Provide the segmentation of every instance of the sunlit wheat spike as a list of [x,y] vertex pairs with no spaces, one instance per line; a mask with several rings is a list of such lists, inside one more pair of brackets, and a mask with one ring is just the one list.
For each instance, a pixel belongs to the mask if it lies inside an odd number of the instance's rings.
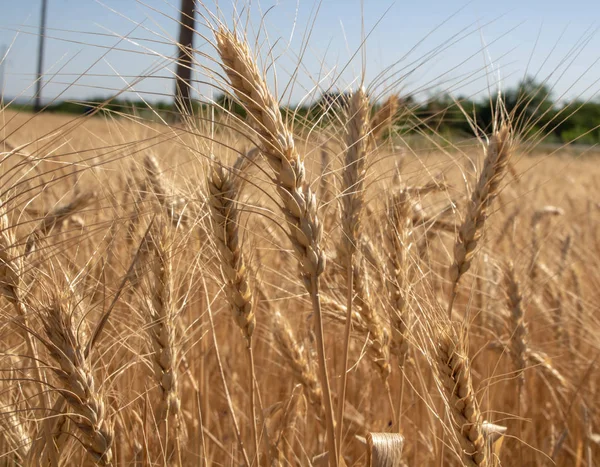
[[393,94],[386,99],[381,106],[375,113],[371,119],[370,126],[370,131],[372,139],[377,139],[385,130],[391,126],[400,106],[400,101],[397,95]]
[[97,384],[89,360],[85,354],[85,346],[81,344],[77,336],[77,324],[73,320],[73,311],[68,305],[68,299],[64,297],[56,297],[48,308],[42,314],[44,327],[47,338],[44,342],[56,365],[53,369],[59,383],[56,389],[67,402],[72,412],[72,417],[82,438],[82,443],[93,460],[102,465],[110,465],[113,457],[112,445],[114,436],[112,426],[106,412],[106,405],[104,397],[96,388]]
[[511,333],[510,341],[511,347],[511,355],[519,374],[519,379],[522,385],[525,377],[524,372],[526,365],[527,341],[527,328],[524,318],[524,314],[520,285],[515,273],[513,264],[509,264],[505,269],[504,280],[506,290],[507,304],[510,313],[511,321],[511,325],[510,329]]
[[439,334],[436,347],[437,353],[438,377],[446,399],[451,418],[451,422],[462,450],[463,461],[468,465],[475,466],[487,466],[485,441],[482,426],[483,421],[472,385],[469,361],[464,354],[464,350],[459,339],[451,329]]
[[359,232],[365,196],[364,189],[366,174],[366,160],[368,153],[369,112],[370,108],[368,97],[364,89],[359,88],[351,97],[348,105],[346,131],[346,146],[343,176],[342,211],[343,244],[346,255],[350,256],[357,249],[357,236]]
[[35,250],[37,242],[47,236],[57,224],[59,224],[73,214],[86,208],[98,195],[92,191],[88,191],[78,195],[68,203],[57,206],[44,215],[43,219],[41,220],[27,239],[25,250],[25,254],[29,255]]
[[188,435],[181,411],[181,388],[179,365],[182,358],[179,340],[177,335],[178,317],[176,306],[176,293],[172,254],[173,233],[166,220],[154,222],[148,237],[148,259],[152,268],[144,275],[143,302],[144,315],[146,322],[146,331],[153,370],[153,376],[161,395],[156,404],[155,414],[167,460],[173,461],[181,456],[182,446]]
[[238,38],[234,33],[222,27],[215,31],[217,47],[226,75],[235,94],[247,112],[252,126],[260,139],[262,152],[274,172],[274,180],[281,202],[280,207],[286,219],[288,237],[293,245],[296,257],[299,263],[304,284],[311,298],[315,319],[315,330],[319,363],[319,378],[323,392],[328,446],[330,451],[336,453],[331,458],[332,467],[336,465],[338,454],[335,434],[333,408],[325,351],[324,335],[319,294],[319,277],[325,270],[325,255],[321,245],[322,225],[318,216],[317,201],[306,179],[304,160],[297,150],[292,132],[283,121],[278,103],[269,90],[248,46],[247,42]]
[[232,309],[235,322],[242,332],[247,341],[250,342],[256,323],[253,294],[249,274],[243,252],[241,248],[240,213],[237,205],[240,186],[240,182],[232,172],[233,168],[224,167],[220,163],[213,161],[207,181],[209,206],[211,211],[212,234],[219,254],[221,270],[226,281],[227,286],[226,291],[229,303]]
[[410,214],[411,206],[408,192],[402,189],[390,196],[387,209],[387,221],[389,225],[387,231],[389,247],[390,278],[387,282],[390,296],[390,319],[392,333],[390,347],[391,352],[398,357],[402,365],[408,350],[408,338],[407,334],[409,325],[408,298],[410,291],[409,279],[412,267],[409,257],[412,245],[412,234],[411,229],[412,223]]
[[310,276],[317,276],[322,273],[325,265],[325,259],[320,243],[322,233],[320,221],[317,215],[317,206],[315,197],[306,181],[304,162],[295,145],[293,134],[283,121],[278,103],[270,92],[246,42],[241,40],[233,33],[222,28],[216,32],[217,46],[224,68],[234,92],[247,111],[255,130],[260,137],[263,152],[275,174],[275,181],[283,204],[282,208],[289,225],[289,235],[305,275]]
[[453,304],[456,296],[458,284],[461,278],[469,269],[479,241],[482,235],[485,222],[489,214],[490,207],[500,188],[500,184],[505,174],[507,164],[512,154],[512,137],[508,126],[504,125],[492,135],[486,147],[486,155],[483,168],[467,206],[463,221],[459,229],[454,249],[454,259],[450,269],[451,293],[448,308],[448,314],[451,318]]

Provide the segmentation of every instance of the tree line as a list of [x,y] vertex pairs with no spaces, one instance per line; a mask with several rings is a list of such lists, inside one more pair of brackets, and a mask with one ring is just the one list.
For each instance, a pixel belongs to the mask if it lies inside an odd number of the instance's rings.
[[[555,101],[547,84],[537,82],[531,78],[526,78],[502,94],[506,111],[512,116],[513,123],[527,135],[552,143],[575,143],[592,145],[600,143],[600,100],[575,100],[559,102]],[[399,96],[400,106],[391,131],[404,133],[417,132],[430,132],[449,138],[465,138],[473,136],[474,124],[483,133],[491,130],[498,103],[498,97],[474,99],[446,94],[439,94],[421,102],[417,101],[411,96]],[[113,99],[93,99],[83,102],[61,102],[48,106],[46,111],[65,113],[90,113],[99,105],[103,112],[134,114],[151,117],[155,111],[168,120],[178,114],[178,107],[172,102],[165,101],[149,104],[141,101],[117,98]],[[349,95],[341,92],[325,92],[315,102],[301,106],[281,108],[282,114],[289,119],[294,119],[296,125],[323,126],[333,121],[343,111]],[[188,111],[200,114],[212,105],[218,112],[228,112],[245,119],[245,109],[229,96],[223,94],[215,98],[216,105],[198,100],[191,100]]]

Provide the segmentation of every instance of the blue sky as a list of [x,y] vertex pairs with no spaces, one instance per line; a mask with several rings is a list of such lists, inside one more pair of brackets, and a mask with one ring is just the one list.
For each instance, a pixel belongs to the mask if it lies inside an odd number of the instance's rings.
[[[590,0],[551,1],[531,0],[493,2],[477,0],[468,3],[437,0],[427,1],[327,0],[317,3],[312,0],[288,0],[254,2],[250,6],[250,37],[260,45],[264,66],[268,65],[267,50],[278,56],[275,69],[268,67],[270,81],[283,101],[296,103],[304,98],[310,99],[329,87],[343,89],[355,87],[364,72],[364,82],[376,97],[392,90],[423,97],[445,91],[470,96],[485,96],[500,83],[504,88],[512,85],[528,71],[549,82],[556,98],[594,97],[600,86],[600,34],[596,30],[600,7]],[[173,89],[172,74],[179,0],[49,0],[43,98],[78,99],[112,95],[132,85],[133,92],[151,101],[168,99]],[[5,63],[4,96],[32,96],[36,62],[40,0],[3,0],[0,22],[0,47],[11,47]],[[216,67],[209,57],[214,53],[203,37],[196,37],[196,46],[205,56],[199,55],[198,69],[209,67],[195,76],[205,82]],[[220,0],[220,17],[230,22],[246,2]],[[199,94],[210,96],[210,84],[198,83],[196,87]],[[217,12],[214,2],[205,2],[207,11]],[[369,34],[365,47],[361,48],[363,34]],[[199,26],[198,32],[208,34],[207,28]],[[287,86],[292,75],[294,86]],[[297,66],[302,51],[302,66]]]

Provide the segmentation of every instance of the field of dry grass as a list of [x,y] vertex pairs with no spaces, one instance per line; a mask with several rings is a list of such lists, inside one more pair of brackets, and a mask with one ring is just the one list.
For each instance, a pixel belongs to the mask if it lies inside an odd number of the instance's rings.
[[[498,112],[499,124],[486,142],[468,141],[456,146],[423,136],[415,145],[399,134],[381,137],[401,109],[371,108],[367,96],[356,89],[342,118],[311,132],[293,130],[281,117],[246,47],[221,30],[217,42],[229,88],[249,112],[245,123],[232,117],[203,115],[172,127],[118,116],[73,117],[1,111],[0,360],[0,458],[2,465],[352,465],[536,465],[592,466],[600,457],[600,345],[600,241],[596,224],[600,218],[600,155],[593,151],[523,146],[508,117]],[[385,447],[392,459],[378,458]]]

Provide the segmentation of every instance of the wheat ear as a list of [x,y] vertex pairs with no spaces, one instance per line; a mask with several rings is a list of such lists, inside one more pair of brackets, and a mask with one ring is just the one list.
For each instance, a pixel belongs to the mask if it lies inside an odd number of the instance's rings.
[[469,269],[478,243],[482,236],[485,222],[489,214],[490,207],[500,188],[500,184],[506,172],[506,167],[512,153],[511,134],[508,125],[502,125],[500,129],[492,134],[486,148],[486,156],[483,168],[468,204],[464,219],[459,229],[457,238],[454,248],[454,261],[450,268],[451,292],[448,307],[448,317],[452,318],[452,309],[460,279]]
[[360,87],[351,97],[348,105],[346,129],[346,146],[343,177],[343,191],[341,199],[342,233],[340,257],[345,259],[346,267],[347,291],[347,309],[342,352],[342,367],[339,382],[337,411],[336,416],[337,427],[336,436],[339,441],[337,456],[341,456],[341,438],[343,431],[343,419],[347,382],[349,352],[354,296],[357,285],[362,285],[360,297],[362,305],[360,314],[372,316],[372,310],[365,301],[366,285],[363,281],[359,284],[355,283],[355,274],[364,279],[357,270],[355,262],[358,247],[357,242],[364,202],[364,179],[366,174],[365,165],[368,143],[369,119],[369,100],[364,89]]
[[309,401],[321,416],[323,411],[322,399],[323,395],[316,376],[312,370],[310,364],[300,346],[297,342],[288,321],[283,317],[279,311],[275,311],[273,318],[273,328],[275,340],[289,365],[295,378],[303,387]]
[[450,410],[451,422],[456,432],[459,443],[461,447],[463,460],[468,466],[487,466],[485,441],[482,426],[483,421],[473,389],[469,362],[460,343],[459,339],[453,331],[449,331],[439,333],[437,344],[437,356],[438,373],[442,388]]
[[535,211],[531,219],[531,258],[529,270],[529,277],[532,282],[536,281],[538,274],[538,261],[541,249],[539,227],[541,222],[549,217],[564,215],[564,211],[560,208],[549,205]]
[[387,219],[389,223],[387,231],[390,246],[389,255],[390,269],[392,273],[391,278],[387,282],[390,298],[390,317],[392,333],[390,348],[391,352],[398,357],[401,366],[403,365],[408,349],[407,331],[408,327],[408,312],[407,299],[409,291],[408,279],[410,266],[408,262],[408,256],[412,245],[410,207],[410,202],[407,190],[400,190],[392,195],[389,202]]
[[[253,308],[253,297],[249,274],[241,247],[241,241],[239,229],[239,211],[237,205],[239,190],[239,179],[231,173],[232,168],[227,168],[216,162],[213,162],[207,179],[208,195],[211,217],[213,238],[217,247],[221,268],[226,285],[227,298],[233,312],[234,320],[249,345],[256,323],[255,314]],[[246,157],[241,156],[240,160]],[[236,165],[240,165],[239,161]]]
[[527,343],[527,329],[524,317],[524,311],[522,307],[522,297],[520,289],[520,285],[515,273],[513,265],[509,264],[506,268],[504,274],[504,280],[506,291],[507,306],[510,312],[511,322],[511,339],[510,337],[511,355],[518,373],[520,390],[522,389],[524,381],[524,371],[526,367]]
[[391,126],[394,118],[399,108],[399,98],[395,93],[386,99],[374,115],[372,116],[370,126],[370,135],[373,140],[375,140],[379,138],[385,129]]
[[95,192],[85,192],[76,196],[69,202],[65,204],[57,206],[53,209],[49,211],[37,225],[34,230],[27,239],[25,249],[26,256],[32,253],[36,248],[37,242],[47,236],[55,226],[63,221],[75,213],[87,207],[97,196]]
[[161,396],[156,413],[157,420],[166,440],[166,458],[173,460],[177,459],[181,454],[181,441],[185,439],[186,435],[180,412],[181,402],[179,392],[179,378],[178,369],[180,358],[176,332],[177,326],[175,304],[173,300],[173,285],[172,262],[169,256],[168,246],[169,238],[167,227],[163,224],[157,223],[151,239],[154,256],[152,264],[152,274],[147,276],[146,304],[147,333],[149,338],[155,379],[161,392]]
[[221,28],[215,32],[218,52],[221,58],[225,72],[238,99],[244,106],[255,130],[261,141],[262,151],[275,175],[274,181],[282,202],[281,208],[287,220],[287,235],[293,246],[301,268],[303,280],[312,302],[315,319],[315,332],[318,344],[320,378],[324,393],[325,414],[327,422],[327,438],[330,451],[336,454],[330,458],[332,466],[337,465],[337,451],[334,427],[332,401],[326,363],[321,309],[319,295],[319,277],[325,269],[325,256],[321,246],[322,226],[317,214],[317,201],[306,180],[304,161],[296,149],[293,134],[283,121],[277,101],[270,92],[246,42],[240,39],[231,31]]
[[16,407],[11,404],[6,405],[4,402],[0,408],[0,424],[1,432],[0,436],[5,440],[5,443],[0,443],[0,445],[8,449],[0,457],[4,459],[3,463],[7,463],[10,459],[15,465],[23,465],[27,458],[29,447],[32,441],[27,429],[27,425],[21,420],[16,411]]
[[385,383],[390,374],[391,370],[389,363],[389,335],[387,330],[382,325],[376,310],[371,305],[371,299],[369,285],[370,280],[367,272],[364,258],[360,257],[360,262],[357,268],[353,268],[353,282],[356,295],[355,301],[358,306],[358,311],[367,327],[370,341],[369,351],[375,363],[380,376]]
[[208,202],[210,207],[213,238],[216,244],[221,266],[221,270],[226,287],[227,298],[232,311],[234,320],[246,341],[250,370],[250,377],[252,417],[252,430],[257,461],[259,452],[258,433],[256,426],[255,385],[255,369],[252,345],[252,337],[256,322],[254,310],[254,302],[249,273],[241,246],[239,227],[240,212],[237,206],[241,182],[240,177],[231,172],[240,172],[248,162],[248,155],[240,155],[233,168],[227,168],[213,160],[207,181],[208,193]]
[[368,141],[369,127],[369,100],[363,88],[359,88],[352,96],[348,105],[346,132],[346,146],[343,176],[344,191],[342,195],[342,224],[343,234],[342,245],[347,256],[351,256],[357,249],[357,237],[359,233],[364,203],[364,184],[366,176],[366,160],[369,147]]
[[[40,387],[40,391],[37,397],[40,409],[44,411],[51,406],[50,399],[44,388],[47,384],[46,377],[41,370],[37,345],[30,330],[28,319],[28,310],[22,293],[24,269],[23,257],[16,248],[17,243],[14,229],[9,220],[6,205],[0,200],[0,296],[4,296],[14,309],[18,317],[19,329],[25,340],[28,353],[32,360],[34,373]],[[52,443],[52,434],[44,427],[44,439],[46,443]]]
[[83,437],[83,444],[94,461],[102,465],[111,465],[113,454],[112,450],[113,430],[106,414],[104,399],[96,389],[96,382],[88,359],[85,354],[85,347],[81,345],[76,332],[78,324],[73,322],[73,315],[66,305],[65,298],[57,296],[43,314],[43,323],[47,339],[42,341],[47,348],[50,355],[57,365],[53,370],[61,384],[56,389],[70,406],[74,414],[73,419]]
[[[526,357],[528,352],[527,343],[527,329],[524,317],[524,311],[522,307],[522,297],[519,282],[517,278],[512,264],[508,264],[504,273],[504,280],[506,291],[507,303],[510,313],[511,323],[510,350],[510,354],[517,370],[518,381],[517,390],[517,403],[518,417],[522,416],[524,398]],[[519,422],[519,432],[522,437],[523,431],[523,427],[521,422]],[[522,462],[522,449],[519,449],[519,455]]]
[[168,191],[163,172],[156,158],[152,154],[147,154],[144,158],[143,162],[144,170],[148,182],[146,185],[153,193],[161,208],[164,209],[169,219],[174,226],[178,226],[181,222],[185,222],[189,219],[183,209],[186,204],[186,199],[176,199],[167,194]]
[[347,309],[342,356],[343,364],[339,387],[337,415],[337,429],[336,438],[341,439],[343,428],[343,416],[346,386],[353,301],[358,305],[358,309],[369,329],[370,337],[369,351],[384,382],[386,381],[390,373],[387,336],[376,312],[369,302],[368,280],[364,261],[359,253],[359,236],[361,228],[361,219],[364,213],[365,197],[366,162],[370,144],[370,106],[369,99],[364,89],[361,87],[351,95],[348,105],[346,129],[346,145],[343,176],[343,192],[341,197],[342,213],[342,236],[340,256],[346,262],[347,278]]

